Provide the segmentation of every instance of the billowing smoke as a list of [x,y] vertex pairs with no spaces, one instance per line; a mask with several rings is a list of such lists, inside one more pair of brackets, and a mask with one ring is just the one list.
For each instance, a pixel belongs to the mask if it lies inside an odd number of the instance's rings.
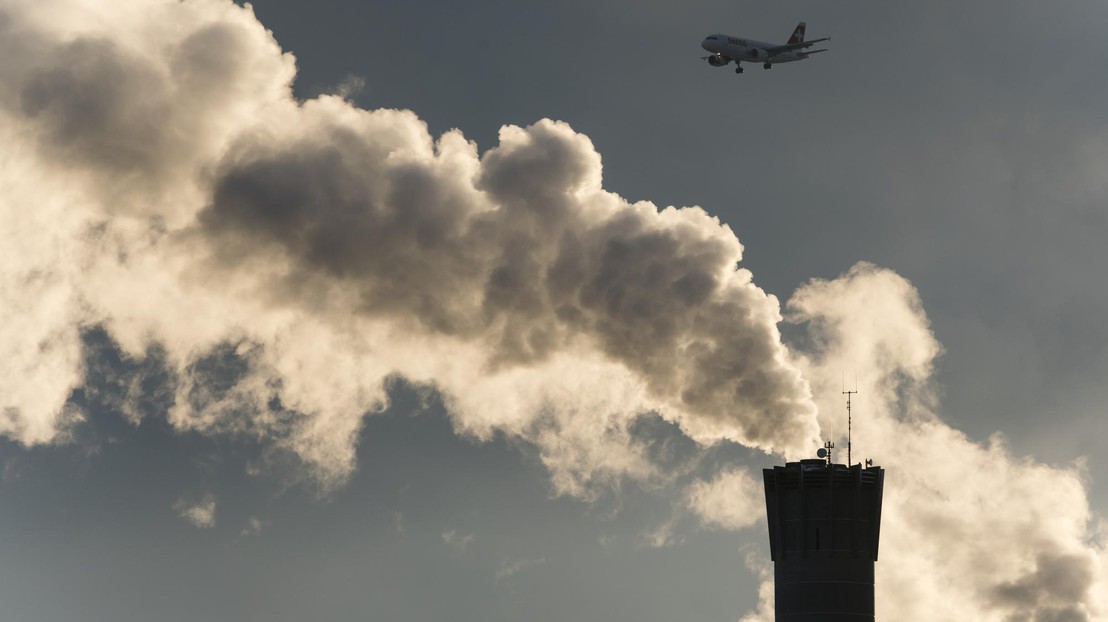
[[[856,447],[889,469],[877,603],[883,620],[1090,620],[1106,614],[1105,548],[1088,507],[1080,464],[1054,468],[1010,455],[999,436],[983,447],[941,422],[930,380],[939,350],[912,286],[891,272],[863,264],[838,280],[805,285],[788,304],[789,320],[808,326],[813,346],[793,354],[780,343],[780,305],[737,266],[743,249],[729,228],[697,207],[678,209],[629,202],[602,189],[600,158],[588,138],[555,121],[502,129],[498,146],[482,154],[456,130],[435,139],[411,111],[360,110],[337,95],[299,102],[290,95],[295,66],[248,9],[223,0],[83,2],[79,0],[4,0],[0,10],[0,434],[30,444],[62,440],[84,417],[68,396],[98,372],[87,367],[82,335],[100,330],[129,356],[138,375],[113,389],[120,411],[134,422],[156,413],[181,430],[254,436],[293,453],[325,484],[341,483],[354,466],[354,441],[365,415],[384,409],[394,377],[439,391],[458,431],[483,439],[501,432],[536,446],[558,492],[582,495],[622,478],[650,479],[659,468],[632,434],[636,415],[655,411],[701,443],[727,439],[794,459],[816,447],[821,429],[841,431],[840,371],[857,369],[866,424],[856,430]],[[757,523],[757,478],[731,469],[689,489],[687,504],[713,527],[738,529]],[[168,370],[170,395],[144,395],[142,376],[151,367]],[[215,501],[181,509],[214,521]]]
[[[1090,512],[1085,491],[1086,474],[1080,461],[1064,466],[1052,466],[1011,454],[998,433],[983,447],[938,419],[930,374],[938,349],[915,290],[902,277],[862,264],[836,283],[814,283],[789,304],[801,318],[818,319],[827,346],[820,357],[813,358],[808,376],[823,386],[834,385],[833,369],[850,361],[869,361],[867,370],[859,363],[860,384],[874,397],[867,403],[875,422],[862,428],[859,441],[879,452],[880,461],[903,473],[904,485],[887,495],[888,519],[883,527],[884,550],[898,553],[882,572],[887,585],[878,605],[893,618],[918,619],[944,610],[950,617],[974,610],[979,619],[1018,620],[1099,620],[1108,615],[1108,558],[1099,517]],[[924,606],[922,599],[897,599],[897,592],[934,598],[933,607]]]
[[706,525],[726,529],[741,529],[755,524],[765,516],[762,482],[743,469],[734,469],[718,475],[710,481],[693,483],[688,489],[688,504],[691,509]]
[[[1081,463],[1058,468],[1011,455],[998,434],[983,447],[941,421],[934,410],[933,364],[941,349],[931,333],[916,290],[897,274],[863,263],[834,281],[813,281],[797,291],[787,305],[789,321],[807,324],[814,347],[801,363],[819,399],[822,429],[846,431],[845,410],[841,396],[844,369],[858,370],[854,435],[854,461],[870,457],[887,469],[881,537],[881,556],[877,566],[877,617],[890,620],[945,620],[966,619],[996,621],[1101,620],[1108,616],[1108,555],[1099,518],[1088,509]],[[727,513],[706,505],[697,508],[708,523],[721,524]],[[764,602],[758,613],[745,620],[772,620],[772,607]],[[763,599],[772,598],[772,592],[763,587]]]
[[[859,395],[855,397],[854,461],[870,458],[887,469],[881,539],[881,557],[877,565],[877,616],[882,619],[919,621],[965,619],[997,621],[1103,620],[1108,613],[1108,557],[1102,520],[1088,509],[1082,463],[1057,468],[1011,455],[999,434],[982,447],[946,424],[936,415],[937,402],[932,377],[935,360],[942,350],[930,330],[917,293],[908,281],[892,272],[862,262],[835,281],[814,280],[798,290],[787,304],[787,320],[807,326],[811,348],[799,361],[819,400],[821,429],[846,431],[846,416],[842,396],[843,370],[856,370]],[[707,526],[740,529],[765,516],[752,495],[750,477],[730,472],[690,489],[691,508]],[[756,622],[773,620],[772,572],[767,558],[747,560],[762,577],[760,607],[742,620]],[[854,389],[853,373],[847,383]]]
[[66,395],[81,382],[80,329],[99,325],[134,358],[160,347],[178,382],[169,420],[180,429],[254,434],[294,450],[324,482],[340,481],[352,468],[354,438],[365,413],[385,406],[387,379],[399,377],[440,390],[459,429],[482,438],[498,430],[535,442],[563,492],[582,492],[596,478],[648,473],[652,467],[629,441],[628,425],[639,412],[656,411],[697,440],[729,439],[769,451],[796,452],[818,440],[814,402],[778,336],[779,304],[737,266],[743,248],[729,228],[697,207],[661,210],[647,202],[632,204],[601,188],[601,160],[588,138],[555,121],[502,129],[499,145],[483,154],[457,130],[435,139],[410,111],[360,110],[336,95],[299,103],[291,95],[292,63],[246,8],[215,2],[123,2],[107,16],[74,2],[15,3],[3,13],[3,130],[10,164],[4,168],[4,297],[17,303],[5,311],[2,432],[27,443],[50,441],[81,413],[66,411]]

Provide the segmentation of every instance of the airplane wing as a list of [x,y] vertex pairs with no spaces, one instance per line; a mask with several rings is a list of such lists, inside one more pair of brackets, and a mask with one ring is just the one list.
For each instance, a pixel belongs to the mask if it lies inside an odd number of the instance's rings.
[[792,51],[801,49],[812,46],[813,44],[824,41],[829,41],[831,37],[826,37],[812,40],[772,47],[765,50],[770,57]]

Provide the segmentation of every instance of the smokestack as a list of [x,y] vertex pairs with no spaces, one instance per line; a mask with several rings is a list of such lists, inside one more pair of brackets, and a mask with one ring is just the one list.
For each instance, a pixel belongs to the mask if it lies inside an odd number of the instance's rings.
[[874,563],[877,559],[884,473],[881,467],[832,464],[829,444],[825,459],[807,459],[763,470],[771,555],[774,565],[775,595],[775,619],[779,622],[855,622],[874,619]]

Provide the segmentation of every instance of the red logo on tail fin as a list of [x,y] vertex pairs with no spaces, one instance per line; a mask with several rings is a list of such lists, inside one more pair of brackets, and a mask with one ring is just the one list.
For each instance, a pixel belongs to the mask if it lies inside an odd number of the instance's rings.
[[806,26],[806,22],[800,22],[795,29],[793,33],[788,41],[789,44],[799,43],[804,41]]

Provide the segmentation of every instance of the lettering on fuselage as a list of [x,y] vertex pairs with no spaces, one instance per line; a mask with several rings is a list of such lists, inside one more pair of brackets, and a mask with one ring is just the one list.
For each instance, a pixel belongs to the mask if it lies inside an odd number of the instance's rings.
[[729,44],[741,47],[747,47],[748,45],[746,41],[744,40],[731,37],[727,37],[727,41]]

